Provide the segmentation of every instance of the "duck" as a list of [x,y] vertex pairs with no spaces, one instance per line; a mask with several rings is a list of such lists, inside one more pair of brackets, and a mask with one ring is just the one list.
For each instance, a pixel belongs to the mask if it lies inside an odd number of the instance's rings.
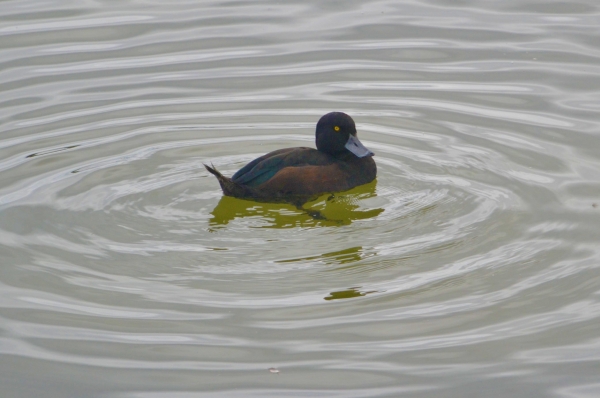
[[204,165],[207,171],[216,177],[225,196],[262,202],[280,202],[293,204],[298,207],[322,195],[345,191],[371,182],[376,178],[377,168],[373,158],[374,154],[359,141],[354,120],[344,112],[330,112],[321,117],[316,126],[315,136],[316,148],[300,147],[286,148],[273,151],[257,158],[240,169],[230,178],[223,175],[213,166]]

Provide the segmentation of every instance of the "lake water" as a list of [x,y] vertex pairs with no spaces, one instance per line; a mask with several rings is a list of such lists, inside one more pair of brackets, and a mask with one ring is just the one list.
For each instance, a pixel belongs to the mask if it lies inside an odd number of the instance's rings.
[[[116,397],[120,398],[263,397],[537,397],[591,398],[600,396],[600,10],[598,1],[353,1],[77,1],[11,0],[0,2],[0,381],[1,397]],[[336,109],[354,117],[362,143],[376,153],[378,176],[376,182],[309,203],[327,217],[319,220],[291,206],[223,198],[216,179],[202,167],[210,162],[227,176],[267,151],[292,146],[314,146],[314,126],[321,115]]]

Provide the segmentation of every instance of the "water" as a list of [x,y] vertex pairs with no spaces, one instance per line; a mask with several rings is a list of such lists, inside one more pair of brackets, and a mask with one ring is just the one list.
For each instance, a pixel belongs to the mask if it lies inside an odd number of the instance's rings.
[[[600,397],[600,154],[600,8],[594,1],[414,2],[373,1],[322,2],[62,1],[22,0],[0,2],[0,381],[3,397],[383,397]],[[356,121],[361,141],[375,153],[379,171],[377,182],[310,203],[328,217],[320,221],[290,206],[223,198],[216,181],[201,164],[212,163],[227,176],[266,151],[292,146],[312,146],[317,118],[332,110],[347,111]]]

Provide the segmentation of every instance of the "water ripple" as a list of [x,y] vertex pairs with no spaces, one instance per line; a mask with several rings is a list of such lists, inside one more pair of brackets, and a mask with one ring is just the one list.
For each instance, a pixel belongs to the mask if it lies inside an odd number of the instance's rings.
[[[6,2],[0,13],[0,138],[0,360],[3,391],[10,396],[305,396],[480,396],[482,391],[512,396],[554,395],[572,397],[597,395],[599,298],[600,130],[597,117],[600,53],[597,24],[600,8],[591,2],[507,2],[491,4],[373,0],[343,4],[316,2],[176,2],[64,3],[22,0]],[[228,176],[259,155],[287,146],[313,146],[315,122],[330,110],[343,110],[355,118],[361,140],[376,153],[378,180],[350,191],[326,195],[307,204],[325,216],[319,220],[292,206],[223,198],[217,182],[202,166],[211,162]]]

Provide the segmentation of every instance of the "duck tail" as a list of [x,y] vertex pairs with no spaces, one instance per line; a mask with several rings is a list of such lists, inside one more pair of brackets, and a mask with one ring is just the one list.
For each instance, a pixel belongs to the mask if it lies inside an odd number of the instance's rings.
[[232,196],[240,198],[252,196],[252,195],[248,188],[231,180],[230,178],[223,176],[211,163],[211,166],[204,164],[204,167],[212,174],[216,177],[225,196]]

